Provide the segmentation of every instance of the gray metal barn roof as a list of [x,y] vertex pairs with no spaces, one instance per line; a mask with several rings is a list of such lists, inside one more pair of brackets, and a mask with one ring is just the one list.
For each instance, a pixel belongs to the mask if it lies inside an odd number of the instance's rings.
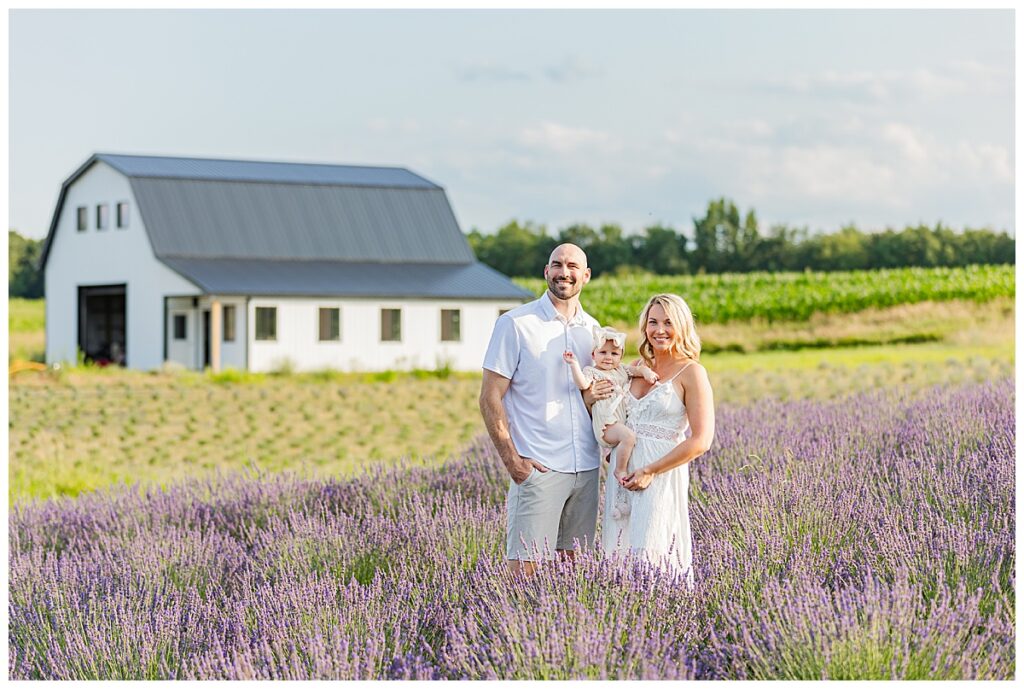
[[381,186],[407,188],[440,189],[441,187],[404,168],[254,161],[103,154],[96,154],[95,159],[105,162],[129,177],[153,177],[182,179],[360,186]]
[[355,261],[455,263],[474,261],[474,255],[456,221],[443,189],[361,187],[153,178],[131,178],[131,184],[157,257],[176,256],[264,259],[326,259]]
[[521,300],[533,298],[533,294],[511,282],[507,277],[481,263],[453,264],[410,264],[356,263],[329,261],[289,261],[178,258],[164,258],[167,265],[211,294],[306,296],[342,296],[349,297],[495,299]]
[[[95,163],[105,163],[128,177],[156,258],[209,292],[267,294],[266,286],[273,283],[276,294],[360,294],[385,296],[384,288],[398,290],[392,296],[481,296],[479,288],[498,298],[525,298],[531,296],[499,273],[479,264],[459,227],[443,188],[408,170],[401,168],[95,154],[64,182],[41,259],[44,267],[68,188]],[[359,284],[364,278],[375,287],[366,291]]]

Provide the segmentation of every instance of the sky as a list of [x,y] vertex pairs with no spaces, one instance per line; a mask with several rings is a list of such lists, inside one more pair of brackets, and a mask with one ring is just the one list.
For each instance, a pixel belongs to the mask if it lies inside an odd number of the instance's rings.
[[444,186],[462,229],[491,232],[512,219],[546,225],[552,234],[573,222],[620,224],[628,234],[658,222],[688,233],[711,199],[728,196],[742,211],[755,210],[763,228],[777,222],[831,232],[850,222],[867,231],[920,223],[1014,231],[1014,18],[1011,10],[678,10],[631,10],[12,10],[9,16],[9,227],[33,238],[45,237],[62,181],[94,152],[401,166]]

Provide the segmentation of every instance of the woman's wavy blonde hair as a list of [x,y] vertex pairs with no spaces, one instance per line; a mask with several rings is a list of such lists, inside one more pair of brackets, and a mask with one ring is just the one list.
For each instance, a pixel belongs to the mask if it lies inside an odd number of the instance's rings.
[[653,348],[646,335],[646,326],[651,308],[656,304],[662,307],[671,322],[675,336],[669,351],[675,356],[688,358],[696,361],[700,359],[701,343],[696,330],[691,310],[685,301],[678,295],[666,293],[652,296],[644,308],[639,321],[640,337],[639,353],[648,366],[653,366],[654,358]]

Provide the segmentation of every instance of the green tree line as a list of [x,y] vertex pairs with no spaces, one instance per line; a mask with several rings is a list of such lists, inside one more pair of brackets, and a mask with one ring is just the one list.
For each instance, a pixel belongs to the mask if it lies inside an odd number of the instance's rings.
[[[654,224],[635,235],[626,235],[619,224],[605,224],[597,229],[585,224],[572,224],[551,236],[544,225],[511,221],[492,234],[484,234],[474,228],[466,237],[479,260],[509,276],[536,277],[553,248],[561,242],[574,242],[587,252],[594,274],[626,274],[647,272],[662,275],[765,271],[828,271],[912,267],[953,267],[980,264],[1014,264],[1014,239],[1005,232],[968,228],[958,232],[941,224],[909,226],[899,231],[865,232],[850,224],[833,233],[813,234],[806,228],[795,228],[779,223],[762,232],[753,209],[742,215],[733,201],[723,198],[711,201],[703,217],[694,218],[690,237],[669,226]],[[43,278],[38,266],[43,241],[29,239],[9,230],[9,297],[39,298],[43,296]]]
[[586,251],[594,275],[648,272],[663,275],[765,271],[829,271],[913,267],[953,267],[977,264],[1014,264],[1014,239],[1005,232],[967,228],[959,232],[941,224],[910,226],[898,231],[865,232],[850,224],[833,233],[820,234],[778,223],[762,231],[753,209],[742,215],[733,201],[723,198],[711,201],[703,217],[695,218],[690,237],[658,223],[645,228],[640,234],[626,235],[618,224],[606,224],[596,229],[585,224],[573,224],[550,236],[545,226],[512,221],[489,235],[474,228],[467,237],[479,260],[509,276],[537,276],[553,248],[563,242],[574,242]]
[[43,276],[38,264],[41,254],[43,241],[22,237],[17,231],[9,230],[9,297],[38,298],[43,297]]

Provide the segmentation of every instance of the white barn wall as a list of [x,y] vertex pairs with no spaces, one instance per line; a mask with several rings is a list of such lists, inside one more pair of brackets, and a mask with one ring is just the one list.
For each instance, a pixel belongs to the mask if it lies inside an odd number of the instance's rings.
[[[126,366],[139,369],[157,369],[163,361],[163,331],[164,295],[200,294],[198,288],[158,261],[154,255],[128,179],[103,162],[97,162],[68,188],[49,251],[45,272],[46,358],[48,363],[75,360],[77,346],[78,286],[126,283]],[[109,221],[107,230],[96,231],[96,206],[101,203],[109,204]],[[116,203],[129,201],[129,227],[116,228]],[[77,232],[77,206],[88,207],[88,230]]]
[[[192,305],[193,297],[168,299],[166,330],[168,339],[167,348],[168,355],[167,360],[181,364],[190,370],[198,367],[196,357],[196,343],[198,339],[198,326],[199,312]],[[185,338],[181,340],[174,339],[174,320],[177,315],[183,315],[186,321]]]
[[[342,371],[405,370],[415,368],[433,369],[447,362],[454,370],[479,371],[499,309],[512,309],[520,304],[516,301],[396,300],[291,298],[252,297],[248,307],[249,366],[251,371],[268,371],[286,366],[305,371],[329,368]],[[317,335],[319,307],[340,307],[341,342],[319,342]],[[255,309],[259,306],[277,307],[277,341],[255,341]],[[383,307],[402,309],[402,342],[380,342],[380,311]],[[441,309],[461,309],[461,342],[441,342]]]
[[[248,327],[247,320],[246,299],[242,297],[222,297],[218,299],[222,306],[222,323],[224,315],[223,306],[235,306],[235,340],[230,342],[224,341],[222,337],[223,329],[217,334],[221,341],[221,368],[235,368],[243,371],[246,367],[246,348]],[[209,308],[210,298],[200,300],[200,304],[205,308]]]
[[[202,297],[198,299],[198,306],[193,306],[193,298],[168,298],[166,330],[168,339],[168,360],[181,364],[187,368],[195,370],[202,370],[203,352],[202,312],[210,309],[211,297]],[[223,341],[223,327],[217,335],[221,341],[221,369],[232,368],[242,370],[246,369],[246,342],[247,326],[246,299],[242,297],[219,297],[222,306],[235,306],[235,341]],[[175,315],[184,315],[186,319],[186,337],[182,340],[174,340],[174,319]]]

